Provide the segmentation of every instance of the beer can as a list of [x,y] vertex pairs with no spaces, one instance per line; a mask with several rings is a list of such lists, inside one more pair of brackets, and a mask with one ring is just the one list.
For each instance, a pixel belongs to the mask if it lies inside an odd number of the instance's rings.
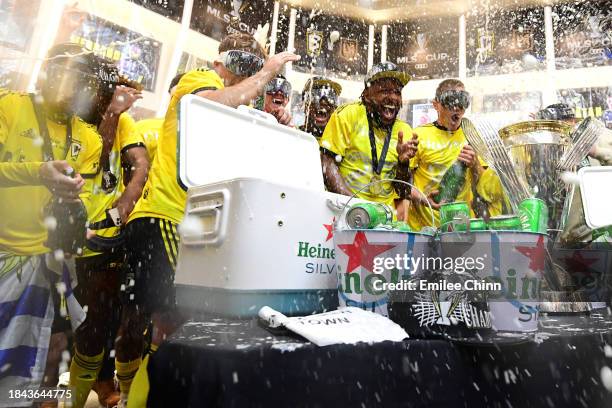
[[460,201],[462,202],[456,202],[443,204],[440,208],[440,223],[445,224],[453,221],[455,217],[468,217],[469,219],[470,213],[469,207],[466,202]]
[[[471,231],[483,231],[487,229],[487,226],[485,221],[481,218],[473,218],[469,220],[470,230]],[[466,226],[464,223],[458,222],[460,223],[455,223],[455,229],[456,231],[465,232],[466,230]]]
[[406,222],[402,221],[395,221],[391,223],[391,225],[393,228],[395,230],[403,232],[411,232],[412,230]]
[[346,216],[346,221],[349,226],[354,229],[371,229],[381,224],[387,224],[391,223],[393,215],[392,216],[392,211],[387,205],[380,203],[359,203],[352,206],[351,207]]
[[522,229],[525,231],[537,232],[542,233],[547,233],[548,225],[548,208],[543,200],[536,198],[529,198],[522,201],[519,205],[519,216],[521,221]]
[[612,226],[606,226],[608,227],[603,227],[596,229],[592,231],[592,241],[595,242],[606,242],[612,240]]
[[488,225],[489,229],[494,230],[501,230],[518,231],[522,230],[521,220],[518,216],[512,215],[503,215],[490,218]]

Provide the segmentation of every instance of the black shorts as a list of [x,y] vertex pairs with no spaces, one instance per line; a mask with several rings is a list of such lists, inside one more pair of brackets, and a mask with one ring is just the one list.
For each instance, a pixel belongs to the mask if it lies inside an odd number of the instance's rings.
[[167,220],[156,218],[138,218],[127,224],[125,234],[125,259],[123,269],[125,288],[123,295],[124,302],[128,304],[135,304],[144,309],[147,313],[167,311],[175,306],[174,275],[178,253],[179,238],[177,231],[177,225]]
[[[117,296],[119,287],[118,280],[120,267],[123,261],[123,250],[117,249],[111,253],[107,253],[86,257],[77,258],[75,261],[77,280],[78,284],[73,290],[76,299],[81,306],[88,306],[93,303],[108,303],[108,307],[114,310],[118,310],[116,303],[113,295]],[[55,283],[60,280],[59,276],[52,272],[52,289],[51,293],[55,312],[52,327],[52,333],[71,331],[70,317],[67,315],[62,316],[61,311],[61,307],[62,297],[55,288]]]

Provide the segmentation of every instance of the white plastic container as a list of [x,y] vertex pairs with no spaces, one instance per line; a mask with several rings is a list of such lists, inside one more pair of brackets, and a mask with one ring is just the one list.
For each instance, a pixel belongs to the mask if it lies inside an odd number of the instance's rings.
[[335,203],[346,202],[349,198],[326,192],[317,192],[285,186],[255,179],[238,179],[189,189],[186,214],[193,229],[200,232],[182,235],[176,273],[177,301],[181,307],[226,315],[256,315],[261,306],[269,306],[285,314],[306,314],[334,309],[338,306],[337,299],[335,254],[332,236],[332,227],[336,214],[333,209]]
[[254,316],[262,306],[268,306],[285,314],[307,314],[334,309],[338,306],[337,296],[332,224],[342,205],[349,198],[324,191],[318,142],[310,135],[279,124],[270,115],[244,107],[238,110],[191,95],[182,98],[180,108],[179,141],[179,179],[188,189],[188,197],[181,237],[175,280],[178,305],[185,308],[231,316]]

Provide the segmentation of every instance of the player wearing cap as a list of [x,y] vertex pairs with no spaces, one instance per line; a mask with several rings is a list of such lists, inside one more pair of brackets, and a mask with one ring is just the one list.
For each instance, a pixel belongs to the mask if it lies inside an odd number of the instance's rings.
[[286,108],[290,98],[292,88],[290,83],[284,76],[279,74],[273,79],[265,85],[264,89],[263,104],[262,110],[273,115],[281,125],[292,126],[292,117],[289,110]]
[[445,79],[437,87],[433,104],[439,116],[435,122],[416,128],[419,144],[416,155],[411,161],[411,165],[414,175],[414,184],[425,196],[413,189],[411,194],[412,204],[409,211],[408,220],[410,227],[415,230],[419,230],[423,227],[431,225],[432,214],[426,202],[428,201],[434,210],[434,217],[437,227],[439,223],[439,215],[438,210],[441,204],[435,201],[434,197],[438,192],[442,178],[447,170],[458,160],[472,170],[467,172],[466,181],[455,201],[466,201],[471,209],[476,185],[472,180],[477,180],[483,171],[483,163],[478,159],[475,151],[468,143],[461,127],[461,120],[470,102],[470,97],[462,82],[456,79]]
[[[186,202],[186,188],[179,184],[177,173],[177,136],[178,106],[183,95],[194,94],[233,107],[248,103],[263,92],[264,86],[274,78],[287,62],[299,60],[298,56],[289,52],[282,52],[265,60],[265,52],[252,36],[244,34],[233,34],[226,37],[219,45],[219,54],[212,69],[189,71],[180,79],[172,96],[159,137],[157,151],[150,168],[149,175],[141,197],[129,218],[126,228],[126,246],[130,249],[125,258],[126,290],[126,300],[116,346],[116,365],[121,395],[120,406],[125,405],[132,380],[140,364],[146,325],[152,316],[154,324],[152,344],[153,351],[166,334],[178,324],[174,310],[174,271],[178,254],[178,241],[177,226],[182,220]],[[209,137],[226,137],[226,135],[212,133]],[[221,154],[221,152],[201,152],[205,154]]]
[[321,77],[315,77],[306,81],[302,94],[302,98],[304,106],[305,122],[299,129],[311,134],[321,141],[321,137],[326,126],[332,114],[338,106],[339,99],[342,89],[341,85],[331,80]]
[[331,116],[323,133],[321,144],[324,153],[322,157],[325,182],[328,191],[346,195],[356,194],[360,198],[385,203],[394,208],[395,200],[407,197],[409,190],[396,186],[389,182],[376,182],[382,179],[409,178],[408,164],[416,149],[417,143],[410,126],[397,118],[402,102],[401,91],[411,78],[408,74],[399,70],[395,64],[388,62],[375,64],[367,75],[361,101],[339,106]]
[[[41,255],[50,251],[45,245],[47,237],[43,213],[53,194],[68,200],[77,198],[81,189],[81,198],[86,199],[90,195],[84,181],[98,173],[102,145],[95,127],[76,116],[89,117],[95,109],[95,95],[101,84],[96,74],[92,56],[75,44],[59,44],[50,50],[37,84],[40,90],[38,95],[12,92],[4,90],[0,91],[0,197],[2,203],[2,214],[0,225],[0,303],[33,306],[22,310],[18,316],[4,316],[4,335],[0,339],[1,351],[7,364],[0,383],[0,394],[7,397],[9,389],[36,389],[40,384],[49,343],[53,313],[51,302],[51,289],[46,276],[45,260]],[[62,173],[72,168],[78,175],[73,179]],[[47,226],[52,227],[54,219],[48,219]]]

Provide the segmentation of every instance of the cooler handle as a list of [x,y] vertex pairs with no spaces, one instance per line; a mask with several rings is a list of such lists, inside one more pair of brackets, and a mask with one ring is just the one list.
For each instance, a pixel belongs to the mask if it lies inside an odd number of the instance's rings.
[[[186,215],[201,218],[209,216],[214,217],[214,229],[210,231],[206,231],[196,234],[188,234],[182,233],[180,242],[187,246],[203,246],[207,245],[218,246],[222,245],[227,235],[227,228],[229,215],[230,193],[228,189],[220,189],[218,190],[208,191],[205,193],[195,194],[189,197]],[[209,202],[200,206],[194,206],[192,204],[208,200]]]

